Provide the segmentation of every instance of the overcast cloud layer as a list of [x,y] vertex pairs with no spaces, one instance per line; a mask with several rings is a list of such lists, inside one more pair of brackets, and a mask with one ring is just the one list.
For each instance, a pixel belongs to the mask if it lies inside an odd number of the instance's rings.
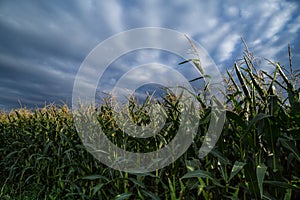
[[[60,0],[44,1],[31,0],[25,1],[1,0],[0,5],[0,108],[10,109],[19,107],[18,99],[28,107],[34,107],[43,106],[44,102],[53,102],[57,103],[64,102],[70,103],[74,79],[82,61],[95,46],[110,36],[129,29],[149,26],[169,28],[185,33],[198,42],[203,46],[221,69],[230,68],[235,60],[241,57],[243,46],[240,38],[244,37],[250,48],[257,56],[275,59],[285,65],[288,65],[287,44],[291,43],[295,66],[300,62],[300,44],[299,40],[300,24],[300,1],[277,0],[253,1],[214,0],[210,1],[188,0],[128,0],[124,1],[112,0],[107,1],[101,0],[82,0],[64,1]],[[161,56],[156,53],[149,54],[141,52],[136,55],[137,62],[142,64],[152,60],[164,62]],[[116,80],[114,74],[110,74],[105,81],[109,84],[114,84]],[[118,75],[121,71],[115,71]],[[175,61],[171,59],[171,63]],[[126,63],[122,64],[126,67]]]

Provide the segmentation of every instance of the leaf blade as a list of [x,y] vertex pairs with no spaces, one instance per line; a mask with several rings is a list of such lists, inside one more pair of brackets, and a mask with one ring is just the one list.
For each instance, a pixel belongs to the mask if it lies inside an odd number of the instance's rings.
[[229,181],[241,171],[246,164],[247,163],[236,161],[235,162],[230,174]]

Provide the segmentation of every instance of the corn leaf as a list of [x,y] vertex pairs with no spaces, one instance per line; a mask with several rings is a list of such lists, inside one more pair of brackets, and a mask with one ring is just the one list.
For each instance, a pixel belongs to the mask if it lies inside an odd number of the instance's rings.
[[114,200],[122,200],[129,199],[130,195],[131,196],[133,195],[130,193],[122,193],[124,194],[120,194],[115,197]]
[[297,160],[300,161],[300,156],[299,152],[296,147],[295,144],[285,139],[281,138],[279,140],[282,145],[282,146],[291,151]]
[[194,178],[205,178],[209,179],[215,184],[221,187],[225,187],[219,183],[219,181],[212,177],[210,172],[205,171],[201,170],[196,170],[191,172],[186,173],[182,178],[181,176],[181,179]]
[[261,198],[263,198],[263,184],[265,175],[267,168],[263,163],[259,165],[258,165],[256,169],[256,172],[258,184],[259,189]]
[[237,161],[235,162],[230,174],[229,181],[241,171],[246,164],[247,163]]
[[272,117],[272,116],[267,114],[261,113],[260,113],[256,115],[251,121],[248,127],[248,132],[252,127],[253,125],[261,120]]

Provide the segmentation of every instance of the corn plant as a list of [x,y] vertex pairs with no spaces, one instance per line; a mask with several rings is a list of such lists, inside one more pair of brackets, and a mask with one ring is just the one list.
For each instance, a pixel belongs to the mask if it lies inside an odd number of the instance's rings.
[[[264,71],[262,66],[258,65],[254,56],[245,44],[243,59],[237,61],[224,77],[224,81],[227,87],[226,95],[226,121],[221,136],[213,150],[204,158],[199,158],[198,153],[208,129],[210,120],[213,116],[211,105],[208,100],[209,88],[209,78],[202,69],[200,61],[197,57],[181,63],[192,62],[199,70],[202,76],[194,80],[203,80],[204,86],[201,94],[195,96],[195,100],[200,102],[199,115],[199,127],[193,143],[184,155],[165,168],[146,173],[128,173],[112,169],[99,162],[85,148],[81,139],[77,133],[74,123],[74,116],[66,105],[62,106],[48,105],[41,109],[30,110],[23,108],[0,113],[0,199],[7,199],[193,199],[298,199],[300,195],[300,155],[299,151],[300,129],[300,109],[299,70],[293,70],[290,48],[288,52],[290,65],[288,69],[277,62],[268,61],[273,68],[273,72]],[[101,128],[113,143],[123,149],[136,152],[149,152],[157,150],[172,141],[180,124],[180,108],[185,105],[180,102],[180,95],[175,95],[167,91],[160,101],[153,101],[151,95],[147,97],[145,102],[139,103],[132,98],[129,102],[126,113],[118,118],[125,124],[130,120],[139,125],[145,125],[151,123],[151,106],[158,103],[164,111],[160,113],[167,119],[160,132],[151,138],[135,138],[127,135],[123,129],[118,126],[114,117],[115,113],[111,103],[113,99],[107,98],[102,105],[86,109],[86,113],[80,113],[88,116],[90,112],[96,113],[96,118]],[[90,135],[87,141],[95,136]]]

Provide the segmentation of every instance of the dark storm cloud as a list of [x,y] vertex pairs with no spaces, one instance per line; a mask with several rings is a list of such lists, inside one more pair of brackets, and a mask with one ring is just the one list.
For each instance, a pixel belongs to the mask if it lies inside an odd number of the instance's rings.
[[[79,66],[83,59],[89,52],[100,40],[100,38],[106,35],[93,35],[94,31],[97,31],[97,24],[91,26],[83,7],[76,3],[70,4],[66,2],[58,1],[49,3],[48,1],[24,2],[18,2],[18,5],[12,1],[1,2],[0,13],[0,36],[1,40],[0,47],[0,67],[1,71],[0,76],[0,91],[2,95],[0,99],[1,104],[8,107],[14,107],[18,106],[18,99],[30,106],[35,105],[39,105],[46,100],[52,101],[57,100],[57,101],[70,99],[73,81]],[[107,34],[111,31],[103,29]]]

